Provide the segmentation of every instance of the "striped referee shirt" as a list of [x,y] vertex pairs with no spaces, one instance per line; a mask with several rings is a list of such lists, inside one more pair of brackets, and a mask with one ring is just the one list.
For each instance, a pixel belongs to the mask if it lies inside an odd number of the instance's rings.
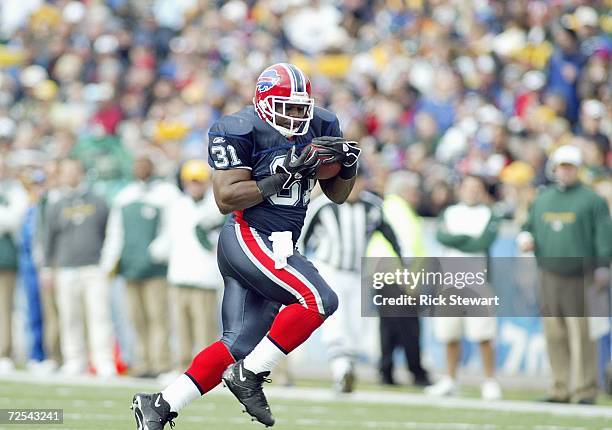
[[356,202],[346,202],[338,206],[323,195],[317,198],[310,203],[303,228],[299,246],[302,252],[316,260],[321,261],[339,270],[354,271],[360,271],[361,265],[361,259],[365,254],[366,247],[371,236],[375,231],[380,231],[392,245],[398,255],[401,255],[399,244],[389,224],[384,219],[382,207],[382,199],[374,193],[363,191]]

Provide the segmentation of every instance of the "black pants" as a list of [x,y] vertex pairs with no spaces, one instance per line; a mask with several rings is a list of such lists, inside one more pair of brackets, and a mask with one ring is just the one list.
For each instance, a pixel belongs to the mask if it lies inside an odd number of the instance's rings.
[[420,325],[418,317],[381,317],[380,322],[381,360],[380,371],[384,382],[393,382],[393,354],[396,347],[401,347],[404,351],[409,371],[413,374],[414,380],[426,379],[427,373],[421,365],[420,346]]

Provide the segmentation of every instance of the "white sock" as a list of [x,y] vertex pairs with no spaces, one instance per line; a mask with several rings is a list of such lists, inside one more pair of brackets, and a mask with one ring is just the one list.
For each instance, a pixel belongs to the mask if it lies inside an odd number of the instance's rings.
[[344,377],[344,375],[351,371],[352,367],[352,362],[348,357],[344,356],[340,356],[331,360],[330,366],[331,368],[333,377],[335,381],[338,381]]
[[198,388],[190,378],[187,375],[183,374],[177,378],[177,379],[161,392],[163,397],[169,404],[172,412],[176,412],[177,413],[188,404],[201,396],[201,394]]
[[244,358],[244,367],[256,374],[272,370],[281,358],[285,356],[284,352],[279,349],[275,344],[271,342],[269,338],[266,335],[255,348]]

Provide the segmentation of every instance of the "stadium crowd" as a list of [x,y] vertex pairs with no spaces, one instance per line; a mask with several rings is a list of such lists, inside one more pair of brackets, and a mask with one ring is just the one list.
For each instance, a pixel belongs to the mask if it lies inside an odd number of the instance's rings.
[[[115,268],[106,231],[76,223],[82,230],[77,237],[84,248],[97,248],[98,254],[76,248],[63,257],[48,249],[51,236],[38,233],[49,228],[48,205],[59,211],[57,201],[76,198],[66,189],[83,190],[77,199],[81,210],[102,212],[104,217],[121,207],[116,196],[141,178],[138,165],[151,160],[156,175],[179,196],[179,186],[208,176],[197,168],[182,176],[185,161],[207,157],[207,130],[217,118],[251,103],[256,77],[269,64],[287,60],[302,68],[311,78],[316,103],[337,113],[345,136],[360,143],[370,175],[370,188],[382,194],[389,173],[405,169],[420,175],[422,197],[417,214],[433,218],[458,201],[454,192],[465,174],[481,177],[487,187],[486,201],[500,216],[522,225],[539,186],[552,182],[546,159],[556,148],[568,144],[580,149],[582,157],[581,180],[601,194],[612,208],[612,182],[610,58],[612,54],[612,19],[609,1],[563,0],[344,0],[288,1],[130,0],[3,0],[0,6],[0,182],[0,196],[10,203],[12,217],[0,206],[0,238],[14,240],[13,259],[6,257],[6,269],[14,268],[19,255],[20,276],[40,286],[43,313],[54,312],[61,300],[48,293],[58,281],[69,283],[73,273],[49,274],[48,269],[58,262],[47,258],[77,258],[83,266],[97,266],[102,252],[103,277],[91,281],[104,284]],[[32,359],[38,361],[84,350],[85,345],[57,345],[57,339],[71,322],[48,321],[45,315],[45,343],[39,321],[30,322],[39,349],[33,348]],[[99,373],[106,374],[113,347],[95,334],[108,332],[97,317],[88,322],[91,348],[99,352]],[[14,276],[0,276],[0,298],[5,316],[10,305]],[[10,332],[0,331],[0,356],[6,368],[10,354]],[[142,375],[170,370],[165,362],[138,369]],[[18,189],[17,180],[26,192],[16,190],[8,200],[9,181]],[[82,372],[84,363],[77,363],[66,371]],[[147,342],[163,346],[165,341],[151,338]],[[152,205],[165,210],[163,202]],[[154,345],[137,345],[144,350]]]

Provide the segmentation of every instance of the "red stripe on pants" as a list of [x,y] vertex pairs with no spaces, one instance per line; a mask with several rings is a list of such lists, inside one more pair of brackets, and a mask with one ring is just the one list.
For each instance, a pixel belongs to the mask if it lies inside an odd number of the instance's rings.
[[250,228],[246,222],[242,217],[242,211],[235,211],[235,217],[240,227],[240,232],[247,247],[252,254],[257,260],[261,264],[276,277],[293,288],[303,297],[306,308],[319,312],[315,296],[309,287],[293,274],[284,269],[276,269],[274,266],[274,260],[265,253],[257,242]]

